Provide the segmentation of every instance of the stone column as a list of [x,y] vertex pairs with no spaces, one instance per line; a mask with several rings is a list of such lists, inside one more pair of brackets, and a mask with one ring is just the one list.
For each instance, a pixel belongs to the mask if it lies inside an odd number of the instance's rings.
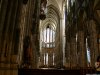
[[53,67],[53,55],[54,55],[52,51],[49,51],[48,56],[48,65],[49,67]]
[[[16,45],[16,47],[17,49],[14,48],[16,44],[15,39],[16,41],[15,37],[16,39],[15,33],[16,35],[16,30],[17,24],[15,23],[19,21],[17,21],[18,12],[17,14],[18,10],[18,0],[14,1],[13,5],[14,3],[12,13],[12,18],[11,22],[12,28],[11,26],[12,31],[10,36],[11,46],[10,45],[11,52],[9,53],[10,59],[10,69],[12,68],[14,70],[10,70],[10,74],[11,75],[17,75],[18,73],[17,74],[18,68],[17,64],[18,66],[18,64],[16,60],[17,60],[17,53],[16,52],[18,51],[14,51],[18,49]],[[7,75],[7,73],[5,74]],[[19,37],[18,36],[18,38],[19,38]],[[18,40],[17,39],[17,41],[18,41]]]
[[1,12],[1,8],[3,0],[1,0],[0,3],[0,10]]
[[[10,70],[12,67],[14,69],[15,67],[17,71],[17,63],[15,64],[16,63],[12,63],[15,61],[10,59],[13,57],[13,51],[14,43],[14,39],[13,35],[14,35],[15,24],[16,18],[16,14],[17,8],[18,0],[15,1],[11,1],[11,5],[9,2],[9,7],[10,7],[9,11],[11,12],[7,13],[8,14],[8,18],[6,26],[7,24],[7,27],[5,37],[6,40],[7,38],[6,43],[8,47],[7,50],[5,47],[7,46],[4,46],[5,50],[5,55],[6,59],[5,63],[6,61],[5,66],[5,67],[9,69],[9,70],[6,70],[5,75],[13,75],[13,70]],[[15,60],[16,62],[16,57]],[[14,65],[14,66],[13,67],[13,65]]]
[[[16,17],[17,5],[15,5],[19,3],[17,3],[18,1],[19,0],[13,1],[11,0],[11,3],[10,1],[7,3],[7,8],[5,8],[5,12],[1,12],[3,11],[3,9],[0,13],[2,14],[3,13],[4,14],[5,13],[5,16],[0,15],[2,16],[2,20],[3,18],[7,18],[3,20],[5,21],[0,22],[3,26],[4,24],[4,26],[3,28],[2,26],[0,27],[4,29],[1,29],[2,34],[1,32],[2,39],[3,39],[0,43],[2,43],[2,48],[0,48],[2,50],[1,53],[2,51],[1,59],[0,59],[3,64],[0,65],[0,67],[4,68],[5,72],[2,74],[7,75],[8,75],[12,74],[10,68],[12,67],[10,65],[12,64],[11,59],[11,57],[12,53],[11,53],[13,49],[12,50],[13,46],[12,44],[14,43],[13,40],[14,39],[13,36],[14,33],[12,32],[14,32],[15,22]],[[5,4],[4,2],[5,5],[6,3],[4,0]]]
[[77,58],[76,45],[76,37],[72,36],[70,39],[70,55],[71,59],[69,60],[71,60],[70,65],[71,63],[71,68],[76,68],[77,62]]
[[78,47],[77,46],[78,51],[78,59],[79,65],[82,69],[83,68],[87,66],[87,56],[86,51],[85,44],[84,31],[80,31],[82,30],[78,31],[78,36],[77,41],[78,45],[77,43]]
[[35,68],[36,69],[38,65],[38,63],[37,65],[39,58],[38,60],[39,56],[39,53],[40,55],[39,50],[39,19],[40,21],[39,17],[40,11],[40,6],[41,0],[34,0],[35,2],[35,6],[34,4],[35,7],[34,8],[32,22],[31,30],[32,34],[32,44],[33,48],[32,46],[33,52],[33,60],[34,58],[33,63],[33,68]]
[[66,62],[65,67],[68,67],[69,69],[70,65],[70,41],[69,43],[68,39],[66,39],[66,50],[65,50]]
[[25,35],[25,31],[26,19],[26,11],[27,5],[24,5],[24,4],[20,6],[19,15],[19,27],[20,31],[19,42],[18,55],[18,63],[20,66],[22,62],[23,50],[23,40]]
[[98,46],[99,56],[100,54],[100,33],[98,37],[99,38],[98,41]]
[[[60,48],[60,41],[59,41],[60,40],[60,35],[59,34],[57,34],[57,36],[55,38],[57,38],[55,40],[57,40],[55,41],[55,48],[54,48],[54,53],[55,53],[55,60],[54,61],[55,63],[55,66],[60,68],[62,63],[62,60],[64,60],[62,59],[62,52],[61,52],[61,48]],[[58,33],[58,32],[57,32]]]
[[[11,22],[11,12],[12,12],[12,7],[13,7],[13,1],[10,2],[8,2],[8,4],[7,4],[7,8],[4,9],[6,10],[6,15],[5,16],[2,16],[4,18],[5,17],[6,19],[4,19],[4,23],[0,22],[1,23],[3,24],[3,28],[1,32],[4,32],[1,35],[2,36],[2,49],[1,50],[2,50],[2,57],[1,60],[3,59],[3,61],[2,61],[4,64],[3,68],[7,68],[10,69],[10,56],[9,56],[9,51],[11,51],[11,50],[9,46],[10,46],[11,42],[9,42],[9,38],[10,38],[9,35],[8,35],[9,34],[8,31],[9,31],[10,23]],[[10,71],[7,70],[5,70],[4,75],[6,75],[7,74],[10,75]],[[1,14],[4,13],[1,11]],[[5,4],[7,3],[5,2]],[[8,44],[8,42],[10,43]],[[2,26],[1,26],[2,29]],[[9,11],[8,11],[9,10]],[[7,33],[8,33],[8,34]]]
[[[5,61],[4,52],[2,49],[3,44],[1,44],[5,41],[1,39],[3,38],[2,35],[3,34],[5,34],[1,32],[3,32],[4,23],[6,16],[5,18],[7,9],[8,0],[3,0],[2,3],[2,5],[0,7],[0,66],[2,69],[5,65],[4,64]],[[4,75],[4,72],[6,71],[2,70],[1,69],[0,75]]]
[[90,40],[90,51],[91,63],[91,67],[94,67],[95,66],[95,62],[97,58],[97,57],[99,54],[98,55],[99,50],[98,52],[97,41],[97,36],[96,25],[94,21],[92,19],[90,22],[89,20],[88,30],[89,28]]
[[5,22],[4,23],[6,16],[5,18],[7,9],[8,0],[3,0],[0,13],[0,55],[4,53],[2,49],[3,44],[4,40],[2,39],[5,38],[1,35],[4,34],[3,31],[4,24]]
[[41,67],[44,66],[44,53],[41,52],[40,57],[40,62],[41,62],[39,66]]

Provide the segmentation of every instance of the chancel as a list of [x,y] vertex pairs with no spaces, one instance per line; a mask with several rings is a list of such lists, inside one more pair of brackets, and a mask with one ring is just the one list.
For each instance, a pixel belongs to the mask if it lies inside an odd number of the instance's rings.
[[95,74],[96,72],[95,67],[95,63],[97,58],[100,54],[100,0],[0,0],[0,75],[47,75],[47,74],[51,75],[52,74],[57,75],[82,75]]

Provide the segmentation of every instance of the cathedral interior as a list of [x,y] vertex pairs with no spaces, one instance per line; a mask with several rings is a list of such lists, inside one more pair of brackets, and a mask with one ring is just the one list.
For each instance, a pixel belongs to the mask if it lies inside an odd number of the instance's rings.
[[[87,75],[85,74],[95,73],[95,65],[94,65],[97,59],[98,58],[96,57],[100,55],[100,0],[0,0],[0,75],[47,75],[48,73],[53,74],[60,73],[57,75]],[[73,74],[70,73],[73,72]]]

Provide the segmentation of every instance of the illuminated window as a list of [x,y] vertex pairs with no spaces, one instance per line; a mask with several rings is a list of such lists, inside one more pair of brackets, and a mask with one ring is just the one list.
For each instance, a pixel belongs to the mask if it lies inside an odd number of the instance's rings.
[[55,40],[55,32],[49,25],[43,30],[42,35],[42,47],[45,47],[50,48],[55,47],[55,42],[54,44]]
[[88,63],[90,63],[90,50],[88,46],[87,37],[86,39],[86,44],[87,56]]

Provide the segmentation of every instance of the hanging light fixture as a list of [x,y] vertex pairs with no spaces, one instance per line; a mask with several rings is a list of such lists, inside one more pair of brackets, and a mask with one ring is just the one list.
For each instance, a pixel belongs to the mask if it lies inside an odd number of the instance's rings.
[[46,18],[46,14],[47,6],[47,0],[42,0],[41,2],[40,15],[40,19],[43,20]]

